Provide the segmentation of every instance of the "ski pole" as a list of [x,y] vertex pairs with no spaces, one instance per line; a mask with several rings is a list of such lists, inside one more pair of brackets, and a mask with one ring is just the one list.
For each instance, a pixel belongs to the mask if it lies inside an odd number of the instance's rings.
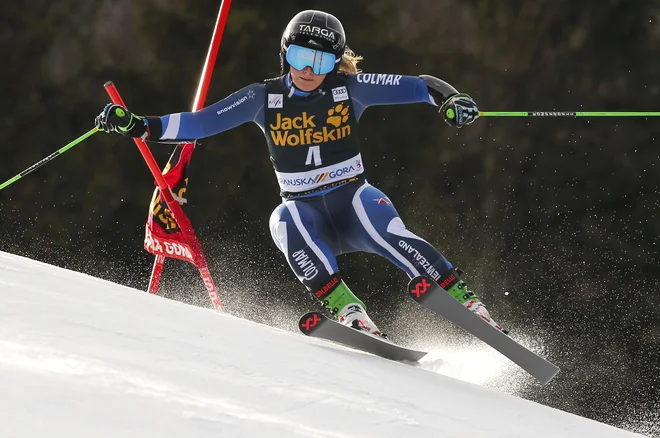
[[84,140],[100,130],[96,127],[91,130],[76,139],[53,153],[45,158],[36,163],[23,171],[9,180],[0,185],[0,190],[1,190],[38,168],[43,165],[57,157],[66,151]]
[[479,117],[649,117],[660,116],[660,112],[585,112],[563,111],[546,111],[524,112],[487,112],[479,111]]

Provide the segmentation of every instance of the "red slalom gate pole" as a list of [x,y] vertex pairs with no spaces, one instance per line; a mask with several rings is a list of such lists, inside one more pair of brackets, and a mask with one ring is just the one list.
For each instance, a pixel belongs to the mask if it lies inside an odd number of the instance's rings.
[[208,53],[203,69],[193,105],[192,111],[197,111],[203,108],[207,95],[208,89],[217,57],[217,55],[225,28],[228,15],[232,1],[230,0],[223,0],[221,4]]
[[[222,38],[231,4],[231,0],[223,0],[221,4],[208,52],[201,75],[200,80],[193,104],[192,111],[197,111],[203,108],[207,96],[208,90],[219,48]],[[156,254],[148,288],[148,292],[152,294],[156,294],[158,290],[164,264],[165,260],[165,256]],[[176,147],[194,147],[194,143],[187,143]]]
[[[198,269],[207,289],[214,308],[219,311],[224,311],[224,307],[219,299],[219,295],[210,274],[206,260],[201,251],[201,247],[193,231],[191,223],[183,211],[178,201],[174,199],[172,192],[159,167],[147,145],[141,138],[135,138],[133,139],[155,179],[161,194],[186,238],[186,242],[190,247],[194,255],[194,263]],[[111,82],[107,82],[104,86],[113,103],[118,104],[126,108],[127,107],[114,84]]]
[[151,294],[157,294],[164,265],[165,259],[166,258],[162,255],[159,254],[155,256],[154,264],[153,265],[147,292]]
[[[157,184],[161,190],[161,194],[169,206],[171,201],[175,201],[173,195],[169,187],[162,174],[158,165],[145,142],[139,138],[133,138],[146,163],[155,178]],[[115,86],[110,80],[104,84],[104,86],[113,103],[118,104],[126,108],[127,107]]]

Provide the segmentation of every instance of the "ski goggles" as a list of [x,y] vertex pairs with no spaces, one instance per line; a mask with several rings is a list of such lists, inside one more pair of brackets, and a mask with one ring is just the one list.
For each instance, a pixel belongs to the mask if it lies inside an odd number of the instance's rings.
[[290,65],[297,70],[302,70],[307,67],[311,67],[314,73],[320,75],[329,73],[334,69],[337,59],[332,53],[325,52],[296,45],[290,44],[286,52],[286,59],[289,64]]

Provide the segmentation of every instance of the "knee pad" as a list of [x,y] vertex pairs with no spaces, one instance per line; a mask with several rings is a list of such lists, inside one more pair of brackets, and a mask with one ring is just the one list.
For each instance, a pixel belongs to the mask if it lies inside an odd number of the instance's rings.
[[272,239],[280,251],[286,254],[287,252],[287,224],[282,218],[282,214],[286,209],[283,203],[274,209],[269,219],[269,227]]

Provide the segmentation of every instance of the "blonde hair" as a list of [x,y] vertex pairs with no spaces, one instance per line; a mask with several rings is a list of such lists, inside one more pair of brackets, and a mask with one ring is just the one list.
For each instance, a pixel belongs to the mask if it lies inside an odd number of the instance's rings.
[[338,71],[347,74],[356,74],[361,72],[357,65],[361,61],[363,60],[363,57],[358,55],[354,52],[347,46],[346,46],[342,57]]

